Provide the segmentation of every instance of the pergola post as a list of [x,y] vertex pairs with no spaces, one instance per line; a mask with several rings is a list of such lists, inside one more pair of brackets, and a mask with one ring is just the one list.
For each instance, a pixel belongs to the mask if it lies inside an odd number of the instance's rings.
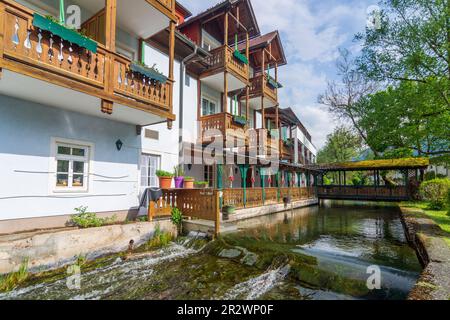
[[241,178],[243,191],[243,197],[244,207],[246,207],[247,201],[247,178],[246,180],[249,167],[248,165],[239,165],[239,169],[241,174]]
[[265,205],[265,200],[266,196],[265,193],[265,174],[266,172],[264,168],[261,168],[260,173],[261,182],[262,192],[262,204]]

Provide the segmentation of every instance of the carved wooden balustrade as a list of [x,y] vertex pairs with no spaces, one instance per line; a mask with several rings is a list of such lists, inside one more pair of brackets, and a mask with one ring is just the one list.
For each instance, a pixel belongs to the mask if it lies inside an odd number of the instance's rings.
[[239,146],[245,147],[247,143],[247,139],[246,132],[247,127],[245,125],[237,124],[233,119],[233,115],[226,113],[219,113],[213,115],[205,116],[200,118],[200,125],[199,140],[204,143],[211,142],[213,138],[220,138],[224,141],[233,141],[237,142]]
[[203,60],[203,64],[206,66],[206,70],[201,77],[205,77],[209,75],[214,74],[218,72],[222,72],[226,70],[232,73],[243,81],[248,83],[249,79],[249,65],[241,62],[233,56],[233,49],[228,46],[222,46],[217,48],[210,51],[211,56],[207,57]]
[[256,97],[262,96],[263,95],[269,98],[276,103],[278,102],[278,98],[277,89],[273,87],[268,84],[268,78],[266,74],[261,74],[254,77],[250,80],[250,89],[249,94],[251,98]]
[[[14,1],[8,0],[0,0],[0,67],[48,82],[95,96],[99,98],[152,112],[158,110],[168,114],[172,114],[172,88],[173,84],[169,79],[165,84],[145,78],[139,74],[131,72],[130,67],[131,61],[113,52],[109,51],[101,44],[97,42],[97,52],[95,53],[38,28],[33,25],[34,11]],[[169,4],[174,0],[160,1]]]

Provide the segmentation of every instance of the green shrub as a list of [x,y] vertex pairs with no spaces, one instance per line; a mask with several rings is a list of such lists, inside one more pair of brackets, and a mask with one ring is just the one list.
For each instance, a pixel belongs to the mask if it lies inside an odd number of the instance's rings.
[[445,208],[450,187],[450,179],[434,179],[427,181],[423,182],[420,188],[420,193],[423,199],[430,202],[429,209],[434,210],[441,210]]
[[173,239],[173,238],[172,234],[166,232],[162,232],[159,225],[157,225],[152,239],[149,240],[145,245],[145,249],[148,250],[156,248],[168,246]]
[[447,202],[448,214],[450,217],[450,187],[447,194]]
[[116,215],[110,218],[100,218],[94,213],[87,212],[88,207],[82,207],[73,209],[78,213],[76,215],[72,216],[71,221],[72,224],[80,228],[87,228],[100,227],[105,225],[112,224],[118,219]]
[[156,172],[156,176],[158,177],[162,177],[173,178],[174,174],[163,170],[157,170]]
[[18,271],[2,276],[0,274],[0,292],[7,292],[13,290],[19,286],[19,285],[27,280],[29,276],[28,269],[28,260],[25,260],[21,265]]
[[171,220],[174,225],[179,226],[182,224],[183,218],[182,212],[177,208],[172,208],[171,213]]

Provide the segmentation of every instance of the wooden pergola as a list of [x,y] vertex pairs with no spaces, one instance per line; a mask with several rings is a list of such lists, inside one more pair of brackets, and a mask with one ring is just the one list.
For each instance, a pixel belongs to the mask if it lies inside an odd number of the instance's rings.
[[[423,180],[424,172],[429,165],[429,159],[423,158],[407,158],[405,159],[371,160],[366,161],[311,165],[306,168],[319,172],[317,181],[318,193],[318,197],[323,199],[362,200],[385,201],[399,201],[410,200],[413,195],[413,190],[414,182],[418,182]],[[373,174],[373,185],[356,185],[347,183],[347,174],[350,172],[369,172]],[[393,183],[386,178],[386,171],[395,171],[403,177],[403,184],[398,184]],[[337,181],[333,181],[331,185],[324,185],[324,176],[330,173],[335,173],[337,176]]]

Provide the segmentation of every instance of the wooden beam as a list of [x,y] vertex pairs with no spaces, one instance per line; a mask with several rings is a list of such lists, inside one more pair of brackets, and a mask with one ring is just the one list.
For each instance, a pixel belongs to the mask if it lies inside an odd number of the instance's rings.
[[[175,45],[175,29],[176,25],[175,22],[171,21],[169,26],[170,30],[169,35],[169,79],[174,82],[174,67]],[[171,113],[173,113],[173,100],[174,88],[173,84],[170,88],[170,92],[169,107]]]
[[111,101],[106,100],[102,99],[101,102],[101,112],[110,115],[112,115],[113,111],[113,102]]

